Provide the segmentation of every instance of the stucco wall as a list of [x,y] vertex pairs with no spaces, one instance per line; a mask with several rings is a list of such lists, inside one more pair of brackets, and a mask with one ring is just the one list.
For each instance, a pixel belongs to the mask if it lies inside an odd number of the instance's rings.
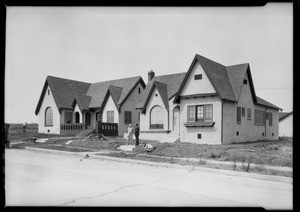
[[[40,109],[38,115],[37,113],[38,119],[38,132],[41,133],[49,133],[60,134],[60,114],[57,107],[50,88],[49,85],[45,93]],[[45,111],[47,107],[51,107],[52,108],[53,116],[53,126],[45,126]],[[48,96],[48,89],[50,90],[50,94]]]
[[[140,137],[141,139],[158,140],[160,140],[166,133],[161,131],[166,131],[169,129],[168,118],[168,112],[157,89],[155,87],[151,95],[146,108],[145,113],[140,115],[140,132],[141,130]],[[150,111],[155,105],[159,105],[162,109],[163,113],[163,120],[164,128],[162,129],[150,129]],[[151,132],[141,132],[143,131],[153,131]]]
[[[272,112],[273,119],[272,117],[273,123],[271,128],[269,125],[269,120],[266,121],[266,126],[258,126],[254,124],[255,110],[256,109],[263,111],[265,111],[266,107],[254,104],[249,84],[248,75],[246,77],[248,84],[243,84],[240,95],[238,103],[227,102],[223,104],[223,144],[237,142],[243,142],[260,140],[267,139],[274,140],[278,139],[278,110],[268,108],[266,112]],[[245,109],[245,116],[241,116],[241,122],[239,125],[237,122],[237,106],[244,107]],[[250,121],[247,117],[247,108],[251,108],[251,118]],[[266,136],[263,135],[264,132]]]
[[[215,90],[212,85],[199,62],[196,62],[182,90],[180,96],[196,94],[215,93]],[[196,75],[197,74],[202,74],[202,79],[196,80],[194,80],[194,75]]]
[[293,114],[290,115],[281,121],[279,123],[279,136],[286,136],[293,137]]
[[[138,115],[139,111],[136,108],[138,101],[140,95],[142,95],[144,89],[140,82],[131,93],[125,101],[123,105],[121,107],[121,111],[119,116],[119,120],[118,131],[119,136],[123,136],[124,134],[124,133],[128,127],[128,124],[125,124],[125,111],[131,111],[132,113],[132,125],[134,128],[136,122],[137,123],[140,125],[140,121],[138,119]],[[138,91],[140,87],[140,94]]]
[[[119,123],[119,113],[116,107],[115,103],[114,103],[112,98],[110,94],[109,97],[103,109],[103,122],[107,122],[107,111],[114,111],[114,122],[112,123]],[[96,117],[92,116],[92,120],[94,120],[94,118]]]
[[[180,101],[180,142],[187,142],[203,144],[221,144],[221,101],[219,97],[215,96],[215,97],[196,98],[182,99]],[[213,104],[213,122],[215,122],[214,126],[208,127],[187,127],[183,124],[187,123],[187,106],[192,105],[202,105],[205,104]],[[198,134],[201,134],[201,139],[198,139]]]

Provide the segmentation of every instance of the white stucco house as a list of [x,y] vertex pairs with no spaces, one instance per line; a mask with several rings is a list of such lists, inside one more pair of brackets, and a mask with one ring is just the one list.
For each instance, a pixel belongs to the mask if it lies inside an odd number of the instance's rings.
[[283,112],[279,113],[279,136],[284,137],[282,136],[293,137],[293,111],[289,112]]
[[173,142],[177,141],[210,144],[225,144],[229,143],[262,140],[277,140],[279,135],[279,127],[278,118],[280,108],[256,96],[254,86],[251,75],[250,66],[248,63],[229,66],[225,66],[197,54],[196,54],[187,72],[168,75],[158,76],[152,71],[148,73],[148,82],[141,99],[136,108],[141,112],[140,119],[140,138],[143,139],[157,140],[163,142]]
[[123,136],[128,124],[135,123],[139,123],[139,115],[136,107],[139,97],[142,93],[145,87],[145,83],[140,76],[114,80],[95,83],[88,83],[67,79],[60,78],[51,76],[47,76],[35,112],[38,117],[38,133],[68,134],[73,134],[85,130],[89,131],[94,129],[98,129],[100,123],[103,131],[109,135],[116,135]]

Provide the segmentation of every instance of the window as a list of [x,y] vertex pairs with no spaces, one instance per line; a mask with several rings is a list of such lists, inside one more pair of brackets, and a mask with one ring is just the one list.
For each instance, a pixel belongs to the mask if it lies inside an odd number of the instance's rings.
[[138,121],[140,121],[140,112],[138,112]]
[[140,95],[141,91],[141,88],[138,88],[138,92]]
[[251,120],[251,108],[247,108],[247,119],[250,120]]
[[237,123],[240,124],[241,122],[241,107],[237,106]]
[[272,113],[270,111],[268,117],[269,122],[269,126],[272,127]]
[[245,109],[246,108],[242,107],[242,116],[245,116]]
[[131,124],[132,122],[132,112],[130,111],[125,111],[124,115],[125,117],[124,116],[125,124]]
[[212,104],[208,104],[206,105],[197,105],[187,106],[187,121],[190,122],[212,122],[213,110],[213,105]]
[[198,75],[194,75],[194,80],[197,80],[202,79],[202,74],[196,74]]
[[107,111],[107,122],[110,123],[114,123],[114,111]]
[[65,117],[65,123],[72,123],[73,121],[73,112],[69,112],[65,111],[64,113]]
[[255,109],[255,114],[254,121],[255,125],[261,126],[265,126],[265,117],[266,119],[265,113],[264,111],[256,110]]
[[50,95],[50,89],[48,89],[48,95]]
[[163,111],[161,107],[157,105],[158,106],[155,106],[151,109],[150,114],[150,128],[153,129],[162,129],[164,128],[163,121]]
[[46,108],[45,113],[45,126],[53,126],[53,114],[52,109],[53,108],[50,107]]
[[101,121],[101,113],[100,112],[96,112],[96,121]]
[[247,84],[247,79],[244,79],[243,84]]

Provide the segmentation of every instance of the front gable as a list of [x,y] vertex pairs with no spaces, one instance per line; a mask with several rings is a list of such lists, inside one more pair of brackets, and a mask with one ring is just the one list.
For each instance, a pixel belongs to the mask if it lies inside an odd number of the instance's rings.
[[180,96],[185,96],[199,94],[209,94],[216,93],[216,91],[213,86],[200,63],[196,61],[193,66],[191,71],[188,76],[185,82],[179,95]]
[[107,122],[107,111],[114,111],[114,123],[118,123],[119,117],[119,111],[111,95],[108,92],[107,100],[103,102],[101,109],[103,116],[103,122]]

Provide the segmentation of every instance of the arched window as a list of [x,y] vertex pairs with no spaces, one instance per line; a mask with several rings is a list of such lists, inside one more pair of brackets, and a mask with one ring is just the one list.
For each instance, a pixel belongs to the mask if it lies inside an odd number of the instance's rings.
[[158,106],[155,106],[151,109],[150,114],[150,128],[153,129],[163,129],[164,127],[163,123],[164,117],[163,110],[160,106],[156,105]]
[[52,109],[51,107],[47,107],[45,111],[45,126],[53,126],[53,114]]

